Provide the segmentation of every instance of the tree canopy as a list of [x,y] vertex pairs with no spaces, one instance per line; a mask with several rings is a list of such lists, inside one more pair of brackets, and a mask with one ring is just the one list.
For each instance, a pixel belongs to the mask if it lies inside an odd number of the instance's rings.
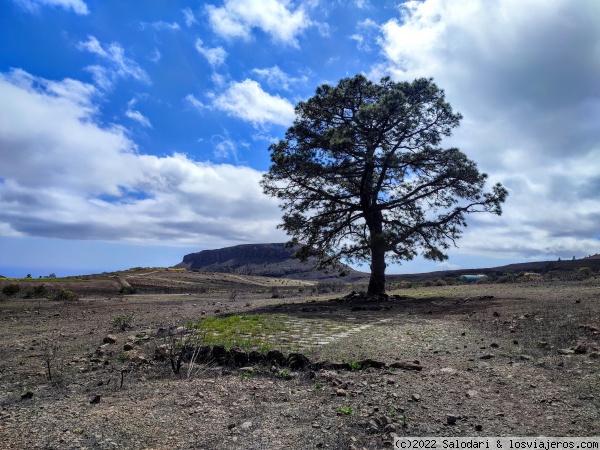
[[340,80],[337,86],[323,85],[317,89],[315,96],[296,105],[296,118],[283,139],[269,147],[272,165],[261,181],[265,193],[280,199],[283,212],[282,228],[291,236],[290,245],[299,245],[296,257],[318,256],[321,268],[343,260],[349,262],[370,261],[371,273],[368,295],[385,294],[386,255],[389,261],[410,260],[420,253],[429,260],[447,260],[446,250],[460,237],[468,215],[479,211],[501,215],[501,205],[507,196],[507,191],[500,183],[484,192],[487,175],[478,171],[477,165],[457,148],[440,148],[441,139],[450,135],[462,118],[445,100],[444,92],[430,79],[421,78],[410,82],[394,82],[388,77],[375,84],[362,75]]

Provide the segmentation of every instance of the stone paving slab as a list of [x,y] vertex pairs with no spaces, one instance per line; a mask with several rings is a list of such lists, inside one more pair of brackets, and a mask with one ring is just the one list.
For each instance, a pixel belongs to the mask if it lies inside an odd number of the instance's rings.
[[367,329],[377,324],[388,322],[392,319],[381,319],[381,315],[365,315],[360,317],[360,323],[347,323],[348,319],[358,321],[356,317],[344,318],[345,322],[340,322],[333,319],[326,319],[314,317],[308,318],[294,318],[284,321],[287,329],[270,335],[266,339],[280,347],[303,351],[319,346],[323,346],[351,336]]

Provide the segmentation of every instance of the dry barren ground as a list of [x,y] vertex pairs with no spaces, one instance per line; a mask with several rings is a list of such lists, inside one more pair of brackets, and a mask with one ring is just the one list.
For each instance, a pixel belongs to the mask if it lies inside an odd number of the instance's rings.
[[[102,295],[94,295],[90,288],[78,302],[53,302],[48,300],[6,299],[0,302],[0,447],[11,449],[183,449],[384,448],[391,445],[394,435],[425,436],[593,436],[600,431],[600,334],[600,280],[591,279],[585,282],[496,284],[432,287],[396,291],[401,297],[385,303],[369,304],[335,300],[342,295],[310,295],[298,284],[282,285],[275,298],[270,288],[276,281],[224,280],[213,279],[220,289],[197,294],[109,295],[98,287]],[[284,368],[256,367],[253,375],[232,367],[206,366],[183,367],[181,376],[172,374],[168,363],[153,359],[159,328],[182,324],[191,319],[243,312],[275,315],[285,326],[270,338],[271,344],[287,351],[300,350],[313,361],[340,361],[354,365],[368,358],[387,363],[387,367],[356,370],[306,370],[295,373]],[[121,333],[111,325],[116,316],[134,313],[133,327]],[[393,362],[417,362],[423,367],[420,371],[391,368]],[[129,360],[122,346],[133,341],[139,360]],[[118,341],[97,352],[107,334],[114,334]],[[193,282],[178,275],[182,284]],[[177,275],[161,273],[157,279]],[[53,381],[48,380],[48,361]]]

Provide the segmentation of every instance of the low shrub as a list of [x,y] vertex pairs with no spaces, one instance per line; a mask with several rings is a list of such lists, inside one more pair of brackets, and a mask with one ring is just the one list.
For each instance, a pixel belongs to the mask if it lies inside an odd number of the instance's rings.
[[45,284],[43,284],[35,286],[28,290],[25,297],[28,298],[40,298],[47,297],[50,295],[50,291],[43,285]]
[[115,317],[112,321],[112,325],[116,328],[120,329],[122,331],[126,331],[127,328],[131,328],[135,318],[134,313],[125,313],[127,314],[122,314]]
[[50,300],[61,301],[75,301],[79,300],[79,295],[72,291],[62,288],[60,290],[52,291],[49,296]]
[[120,288],[119,293],[120,293],[124,295],[129,295],[137,293],[137,288],[132,286],[124,286]]
[[2,289],[3,294],[7,296],[8,297],[13,297],[17,295],[20,291],[20,286],[17,284],[9,284]]

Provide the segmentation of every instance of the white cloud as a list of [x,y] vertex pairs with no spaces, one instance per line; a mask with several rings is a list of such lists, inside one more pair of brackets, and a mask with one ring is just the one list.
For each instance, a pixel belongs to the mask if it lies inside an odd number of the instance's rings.
[[174,22],[157,21],[150,23],[145,22],[141,22],[140,26],[141,26],[142,30],[148,27],[152,28],[157,31],[167,30],[170,31],[176,31],[180,29],[179,23]]
[[510,194],[502,217],[472,217],[464,239],[459,242],[461,251],[499,256],[524,257],[541,259],[556,256],[586,255],[600,250],[597,222],[600,217],[600,177],[595,169],[600,167],[600,122],[593,118],[600,117],[600,57],[600,3],[593,0],[573,2],[566,0],[501,0],[493,2],[482,0],[411,0],[402,5],[402,17],[383,24],[379,42],[386,62],[373,70],[372,77],[388,74],[399,80],[410,80],[416,77],[433,77],[437,84],[446,91],[448,102],[464,115],[463,123],[448,144],[458,146],[477,162],[493,181],[499,181],[509,188]]
[[300,8],[292,11],[288,0],[247,0],[243,1],[231,0],[225,0],[224,7],[216,7],[212,5],[206,6],[211,26],[216,33],[227,38],[237,38],[250,39],[252,28],[258,28],[272,36],[273,40],[289,45],[298,46],[297,36],[313,24],[304,10]]
[[182,11],[184,15],[186,25],[188,28],[198,23],[198,22],[193,12],[190,8],[186,8],[182,10]]
[[202,110],[208,107],[205,105],[192,94],[188,94],[185,98],[185,102],[189,104],[189,105],[198,110]]
[[157,49],[155,48],[152,54],[147,58],[151,61],[155,63],[157,63],[161,60],[162,56],[161,52]]
[[97,123],[94,101],[98,92],[94,86],[69,79],[58,82],[37,78],[19,70],[0,75],[0,104],[0,187],[0,233],[4,236],[35,236],[71,239],[106,240],[147,243],[190,244],[209,247],[214,243],[268,242],[273,239],[282,240],[284,235],[274,230],[280,215],[275,201],[263,194],[259,184],[261,173],[251,168],[197,162],[180,153],[162,157],[139,153],[121,126],[102,126]]
[[227,56],[227,52],[220,46],[212,48],[204,47],[202,39],[197,39],[195,43],[195,47],[198,52],[205,57],[211,66],[213,67],[224,64],[225,60]]
[[276,95],[272,95],[266,92],[261,88],[260,84],[253,80],[247,79],[243,81],[231,83],[227,90],[214,98],[212,107],[225,111],[230,115],[252,123],[256,125],[262,125],[270,123],[286,126],[291,125],[295,116],[294,107],[288,100]]
[[80,50],[84,50],[97,55],[108,62],[109,67],[94,65],[90,65],[86,69],[91,72],[96,83],[104,89],[108,89],[113,86],[117,79],[130,77],[150,85],[150,76],[133,60],[125,56],[124,51],[120,44],[114,42],[108,45],[103,46],[94,36],[88,36],[88,40],[80,42],[78,46]]
[[290,90],[290,85],[298,83],[306,83],[308,79],[306,76],[303,76],[298,78],[292,77],[283,72],[277,65],[270,68],[260,69],[256,68],[251,71],[256,74],[260,77],[266,79],[268,85],[273,88],[277,88],[286,90]]
[[232,158],[237,161],[238,157],[237,148],[236,144],[229,136],[217,135],[212,137],[215,142],[215,149],[213,153],[216,158]]
[[89,14],[89,10],[85,2],[81,0],[12,0],[29,12],[37,12],[40,6],[48,6],[61,7],[66,10],[71,10],[77,14],[81,15],[85,15]]
[[349,37],[357,43],[357,48],[362,51],[369,52],[372,50],[372,45],[376,44],[377,35],[379,31],[379,27],[376,22],[368,18],[358,23],[356,27],[357,32]]
[[133,109],[137,102],[139,100],[135,97],[129,101],[127,109],[125,113],[126,117],[127,117],[137,122],[141,125],[148,128],[152,128],[152,125],[149,119],[143,115],[140,111]]

